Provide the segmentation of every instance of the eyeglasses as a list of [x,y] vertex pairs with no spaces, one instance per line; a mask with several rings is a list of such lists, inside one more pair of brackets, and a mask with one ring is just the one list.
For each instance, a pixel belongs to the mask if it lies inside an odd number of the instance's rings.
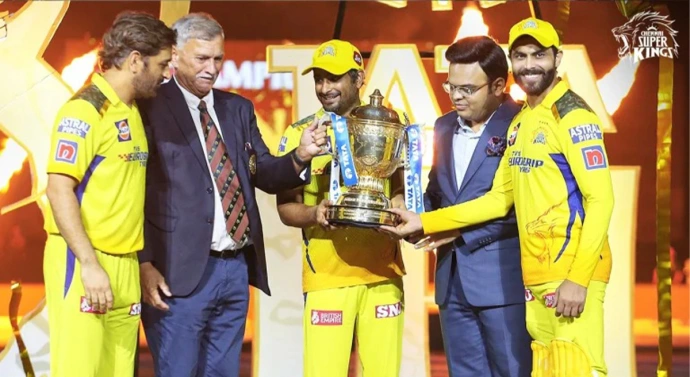
[[480,86],[462,85],[455,85],[451,84],[447,81],[442,84],[444,91],[452,95],[456,91],[460,93],[463,97],[467,97],[471,96],[485,86],[486,86],[490,83],[488,82]]

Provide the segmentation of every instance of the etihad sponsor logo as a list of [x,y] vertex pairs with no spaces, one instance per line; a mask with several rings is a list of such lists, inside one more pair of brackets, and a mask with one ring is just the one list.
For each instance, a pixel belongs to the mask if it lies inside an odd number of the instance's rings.
[[311,325],[330,326],[338,326],[343,324],[343,315],[342,311],[326,310],[311,310]]
[[403,303],[399,302],[394,304],[379,305],[375,307],[375,316],[377,319],[384,318],[388,318],[395,317],[399,316],[402,312],[402,304]]

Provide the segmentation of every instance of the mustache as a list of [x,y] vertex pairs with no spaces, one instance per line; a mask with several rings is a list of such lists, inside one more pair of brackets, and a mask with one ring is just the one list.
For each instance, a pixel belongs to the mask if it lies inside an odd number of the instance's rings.
[[339,91],[329,91],[329,92],[324,94],[320,93],[319,96],[320,97],[324,98],[329,97],[333,97],[337,96],[341,94]]
[[532,68],[530,69],[525,69],[521,70],[518,74],[520,76],[530,75],[539,74],[544,75],[547,73],[543,70],[538,68]]

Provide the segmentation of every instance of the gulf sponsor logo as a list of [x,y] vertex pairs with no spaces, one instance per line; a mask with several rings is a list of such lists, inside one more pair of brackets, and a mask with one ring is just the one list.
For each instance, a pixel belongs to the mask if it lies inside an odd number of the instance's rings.
[[311,310],[311,325],[328,326],[339,326],[343,324],[343,315],[342,311],[338,310]]
[[131,139],[131,131],[127,119],[125,119],[114,123],[116,124],[115,125],[118,130],[118,141],[121,142],[130,141]]

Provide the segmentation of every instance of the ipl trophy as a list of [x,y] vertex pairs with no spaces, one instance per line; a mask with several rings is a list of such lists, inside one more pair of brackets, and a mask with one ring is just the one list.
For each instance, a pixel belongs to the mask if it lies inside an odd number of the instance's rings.
[[[401,167],[407,167],[405,180],[406,200],[409,209],[422,207],[421,190],[421,145],[418,126],[403,123],[395,111],[384,106],[381,94],[377,88],[370,97],[370,104],[355,108],[348,117],[334,119],[332,123],[336,139],[337,157],[344,183],[347,188],[327,210],[326,217],[330,223],[363,227],[377,227],[381,225],[397,225],[397,215],[389,211],[392,202],[384,193],[385,182]],[[406,147],[406,141],[410,146],[406,151],[407,162],[403,164],[403,152]],[[417,172],[411,174],[410,167]],[[336,180],[332,185],[338,185]]]

